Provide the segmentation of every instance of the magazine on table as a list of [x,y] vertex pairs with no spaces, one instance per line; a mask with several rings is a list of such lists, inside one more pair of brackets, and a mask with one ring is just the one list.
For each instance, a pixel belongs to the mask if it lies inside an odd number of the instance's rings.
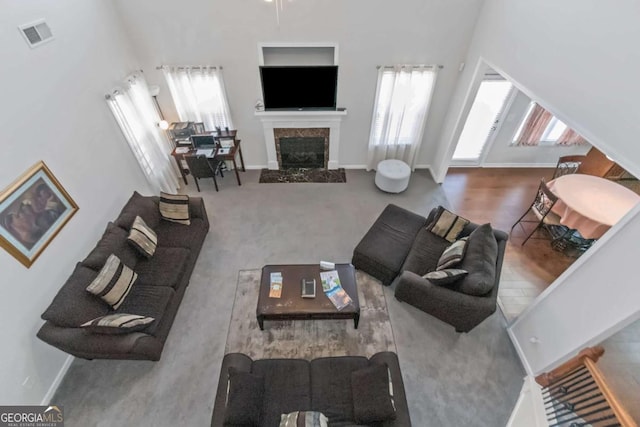
[[342,288],[338,273],[335,269],[330,271],[326,271],[320,272],[321,279],[323,290],[327,296],[338,310],[341,310],[352,303],[352,300],[343,288]]
[[341,284],[337,270],[331,270],[329,271],[324,271],[320,272],[321,281],[324,292],[327,292],[336,287],[341,287]]
[[270,275],[270,287],[269,298],[280,298],[282,290],[283,283],[282,274],[281,272],[272,272]]

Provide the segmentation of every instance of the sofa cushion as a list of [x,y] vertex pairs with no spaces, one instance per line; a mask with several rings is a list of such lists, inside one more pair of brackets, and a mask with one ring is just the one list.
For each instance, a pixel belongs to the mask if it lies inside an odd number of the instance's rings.
[[372,364],[371,366],[352,372],[351,377],[351,386],[353,398],[354,412],[354,418],[357,423],[361,424],[365,424],[395,419],[395,411],[390,393],[390,386],[389,371],[386,365],[380,364]]
[[127,241],[128,232],[110,222],[107,226],[103,235],[95,247],[82,262],[83,265],[98,271],[104,266],[109,256],[112,254],[116,255],[124,264],[131,268],[134,268],[139,258],[137,252]]
[[486,294],[491,291],[495,284],[497,255],[498,255],[498,245],[494,235],[490,224],[484,224],[475,229],[469,236],[465,255],[461,263],[455,267],[469,272],[469,274],[460,281],[456,283],[455,289],[468,295],[481,296]]
[[190,225],[189,202],[189,195],[172,194],[161,192],[159,204],[159,211],[162,219],[173,222],[185,225]]
[[255,361],[252,365],[251,372],[265,377],[265,390],[260,419],[262,425],[279,425],[281,414],[297,411],[311,410],[311,383],[309,369],[309,362],[302,360],[265,359]]
[[136,266],[136,272],[138,275],[138,283],[153,286],[167,286],[177,288],[182,280],[191,253],[189,249],[181,248],[171,248],[159,247],[152,258],[141,260]]
[[229,390],[227,404],[224,421],[225,425],[258,426],[260,422],[260,413],[263,401],[264,389],[264,378],[263,376],[241,371],[231,366],[228,371],[229,379]]
[[131,227],[134,221],[136,216],[140,216],[144,220],[147,225],[153,229],[160,223],[161,218],[158,206],[158,202],[152,198],[143,196],[136,191],[127,202],[114,222],[120,227],[128,231]]
[[326,416],[320,412],[314,411],[298,411],[281,415],[279,427],[328,427],[328,420]]
[[122,263],[120,259],[115,255],[111,255],[97,276],[85,290],[99,297],[112,307],[113,309],[117,309],[124,301],[131,289],[137,278],[137,274],[131,269]]
[[439,206],[436,213],[433,221],[426,226],[428,230],[450,242],[454,242],[458,237],[466,225],[470,223],[470,221],[453,213],[441,206]]
[[143,332],[153,335],[162,319],[169,303],[175,294],[175,292],[171,287],[151,286],[136,283],[123,303],[114,313],[132,313],[156,319],[157,320],[144,328]]
[[459,269],[443,269],[435,271],[423,275],[423,278],[427,279],[434,284],[441,285],[450,284],[455,282],[459,280],[468,274],[468,271]]
[[450,243],[444,239],[432,233],[423,226],[418,233],[403,265],[401,271],[410,271],[421,276],[428,272],[435,270],[439,259],[445,249]]
[[438,261],[437,270],[447,269],[456,265],[460,263],[464,256],[466,248],[468,238],[464,237],[454,242],[448,247],[444,251],[440,257]]
[[190,226],[185,226],[171,222],[163,221],[154,229],[158,237],[158,247],[179,247],[192,249],[199,245],[202,240],[201,236],[207,233],[207,226],[205,220],[198,218],[192,218]]
[[110,307],[100,299],[91,294],[86,291],[86,287],[99,275],[96,271],[78,263],[72,273],[58,292],[49,306],[41,316],[43,320],[50,321],[58,326],[75,328],[90,320],[106,315],[110,312]]
[[311,361],[312,401],[312,409],[321,412],[327,416],[332,424],[340,422],[352,422],[354,419],[351,377],[352,372],[369,366],[369,361],[364,357],[352,356],[354,357],[329,357],[316,359]]
[[144,329],[152,322],[155,320],[154,318],[131,314],[123,313],[114,313],[94,319],[83,324],[80,326],[92,333],[113,334],[113,335],[130,333]]
[[133,248],[137,250],[139,254],[146,258],[151,258],[155,252],[157,245],[157,235],[144,221],[140,216],[136,216],[127,238],[128,242]]

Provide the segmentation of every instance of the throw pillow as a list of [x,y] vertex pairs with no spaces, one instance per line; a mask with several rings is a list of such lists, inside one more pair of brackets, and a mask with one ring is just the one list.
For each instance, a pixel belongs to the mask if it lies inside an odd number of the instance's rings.
[[258,426],[260,422],[260,414],[263,402],[264,386],[264,377],[247,372],[241,371],[233,367],[229,368],[229,389],[226,409],[225,413],[224,424],[254,426]]
[[141,255],[147,258],[151,258],[155,252],[157,245],[157,235],[144,221],[140,216],[137,215],[133,223],[127,239],[130,245],[134,247]]
[[152,322],[156,319],[149,317],[131,314],[120,313],[118,314],[112,314],[96,318],[81,325],[81,327],[91,332],[106,334],[124,334],[141,330],[147,327]]
[[328,418],[320,412],[314,411],[297,411],[286,414],[282,414],[279,427],[328,427]]
[[117,309],[123,302],[130,291],[137,278],[137,274],[131,269],[122,263],[118,257],[112,254],[108,258],[105,264],[97,276],[89,285],[86,289],[89,292],[102,298],[107,304],[111,305],[113,309]]
[[351,381],[355,421],[359,424],[366,424],[395,419],[395,411],[393,402],[390,394],[389,373],[387,366],[382,364],[375,364],[369,367],[353,371],[351,375]]
[[498,244],[490,224],[485,224],[478,227],[469,235],[465,257],[457,267],[466,270],[470,273],[455,285],[455,290],[471,295],[477,296],[481,296],[491,292],[495,285],[496,274],[500,274],[497,270]]
[[427,279],[433,283],[437,285],[443,285],[452,283],[467,275],[468,271],[460,269],[444,269],[436,271],[430,272],[424,275],[423,278]]
[[428,230],[450,242],[454,242],[462,231],[465,226],[470,223],[470,221],[453,213],[441,206],[438,206],[434,220],[427,227]]
[[464,256],[467,245],[468,238],[466,237],[456,241],[446,248],[440,257],[438,261],[436,270],[441,270],[446,269],[460,263]]
[[162,219],[182,224],[188,225],[190,224],[189,201],[189,195],[175,195],[161,192],[159,203],[159,209]]

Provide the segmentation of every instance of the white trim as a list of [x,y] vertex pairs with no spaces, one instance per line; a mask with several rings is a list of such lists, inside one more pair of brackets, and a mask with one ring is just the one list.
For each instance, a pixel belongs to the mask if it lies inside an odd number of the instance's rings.
[[552,163],[486,163],[482,165],[482,167],[489,168],[555,168],[558,163]]
[[431,170],[431,165],[429,164],[418,164],[420,165],[415,165],[414,169],[426,169]]
[[527,360],[517,338],[513,333],[509,326],[506,329],[509,337],[516,351],[525,370],[528,375],[533,375],[532,369]]
[[64,362],[61,368],[47,392],[43,397],[40,404],[41,406],[48,405],[53,397],[64,377],[71,365],[71,364],[75,358],[73,356],[69,355]]
[[364,164],[353,164],[351,165],[340,165],[341,168],[347,169],[358,170],[362,169],[366,169],[366,165]]
[[250,170],[259,170],[267,168],[267,165],[265,164],[263,165],[247,165],[246,164],[245,169]]
[[338,43],[332,42],[258,42],[258,62],[259,66],[264,66],[264,48],[310,48],[333,48],[334,52],[333,66],[338,66],[338,53],[339,47]]

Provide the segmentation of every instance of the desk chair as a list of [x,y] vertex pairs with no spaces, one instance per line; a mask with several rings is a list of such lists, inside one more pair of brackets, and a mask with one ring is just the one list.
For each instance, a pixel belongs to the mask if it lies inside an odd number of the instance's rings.
[[[511,232],[518,223],[526,233],[526,231],[521,223],[535,223],[536,225],[531,232],[527,236],[521,245],[524,245],[533,235],[537,231],[550,225],[560,225],[560,220],[559,216],[553,213],[552,209],[558,199],[556,195],[550,190],[543,179],[541,181],[535,197],[532,203],[525,213],[516,221],[511,228]],[[525,219],[525,217],[530,214],[534,214],[535,219]]]
[[200,192],[200,189],[198,180],[202,178],[213,178],[216,191],[219,191],[218,185],[216,180],[216,176],[219,172],[222,178],[223,176],[224,178],[221,166],[223,162],[214,159],[210,159],[203,155],[185,155],[184,158],[188,165],[191,174],[194,179],[198,192]]
[[561,176],[569,174],[573,174],[578,172],[580,166],[585,159],[587,155],[571,155],[567,156],[563,156],[559,158],[552,180]]

